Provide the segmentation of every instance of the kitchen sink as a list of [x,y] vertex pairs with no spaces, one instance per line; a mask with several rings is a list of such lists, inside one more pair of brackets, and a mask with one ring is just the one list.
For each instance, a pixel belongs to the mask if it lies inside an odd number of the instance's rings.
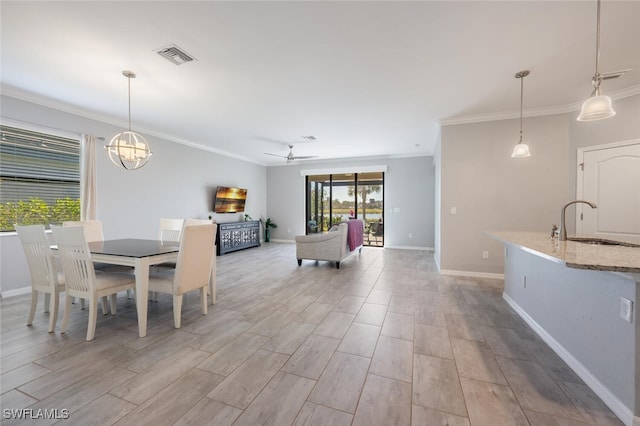
[[615,246],[636,247],[640,248],[640,244],[631,243],[622,241],[617,241],[599,238],[589,238],[576,237],[572,238],[569,238],[566,240],[578,242],[586,244],[597,245]]

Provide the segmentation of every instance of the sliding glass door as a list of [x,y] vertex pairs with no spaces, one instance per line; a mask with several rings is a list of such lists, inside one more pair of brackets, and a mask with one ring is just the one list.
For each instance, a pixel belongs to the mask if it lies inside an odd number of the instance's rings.
[[306,213],[307,233],[325,232],[334,224],[353,218],[361,219],[365,224],[365,245],[384,246],[384,172],[367,172],[365,173],[350,173],[319,175],[311,175],[306,177]]

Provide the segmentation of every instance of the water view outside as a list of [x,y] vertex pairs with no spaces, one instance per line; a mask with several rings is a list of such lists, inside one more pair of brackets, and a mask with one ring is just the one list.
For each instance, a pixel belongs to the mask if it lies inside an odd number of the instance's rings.
[[[354,173],[327,175],[308,176],[307,209],[307,233],[323,232],[328,230],[332,224],[343,222],[355,217],[364,221],[366,234],[373,228],[378,232],[376,245],[382,245],[383,234],[384,210],[383,187],[384,177],[382,172],[375,173]],[[375,226],[371,227],[372,222],[376,222]]]

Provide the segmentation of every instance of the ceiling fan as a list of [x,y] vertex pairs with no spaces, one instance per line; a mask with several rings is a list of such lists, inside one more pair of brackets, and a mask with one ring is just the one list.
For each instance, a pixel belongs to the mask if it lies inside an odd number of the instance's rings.
[[293,146],[292,144],[288,144],[289,150],[289,152],[287,156],[269,153],[264,153],[268,155],[284,158],[289,162],[296,160],[307,159],[315,158],[318,156],[294,156],[292,150],[293,150]]

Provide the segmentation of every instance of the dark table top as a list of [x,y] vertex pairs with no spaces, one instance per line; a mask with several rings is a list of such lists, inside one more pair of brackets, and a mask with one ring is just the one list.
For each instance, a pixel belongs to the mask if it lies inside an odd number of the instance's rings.
[[158,240],[136,239],[117,239],[113,240],[98,241],[88,243],[91,254],[100,254],[140,258],[175,252],[179,251],[179,242],[163,242]]

